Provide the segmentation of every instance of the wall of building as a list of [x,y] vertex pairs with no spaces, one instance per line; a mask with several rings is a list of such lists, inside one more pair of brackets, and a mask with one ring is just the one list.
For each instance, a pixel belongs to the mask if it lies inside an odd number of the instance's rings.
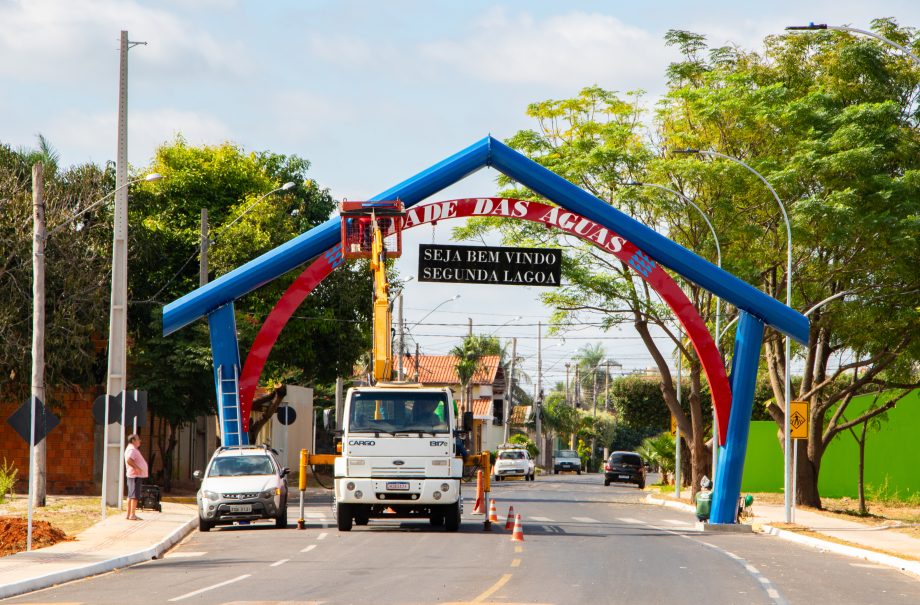
[[[99,487],[94,485],[94,469],[95,429],[92,413],[92,404],[97,394],[93,390],[69,389],[56,396],[64,405],[54,412],[61,418],[61,423],[47,436],[47,493],[52,494],[90,494],[98,491]],[[15,489],[19,492],[26,492],[29,466],[29,449],[27,443],[5,421],[23,402],[0,403],[0,463],[4,459],[18,470],[18,479]]]
[[[868,430],[865,457],[865,481],[868,488],[878,489],[886,485],[888,493],[903,499],[920,498],[920,448],[914,447],[920,430],[920,389],[905,397],[892,409],[887,412],[888,420],[882,420],[880,430]],[[741,490],[752,492],[783,492],[783,457],[777,434],[777,425],[771,421],[752,422]],[[858,476],[858,445],[850,432],[843,432],[831,443],[823,457],[819,477],[819,492],[824,497],[856,497]],[[844,416],[854,419],[872,403],[873,395],[855,397]],[[804,453],[805,445],[804,441],[800,445],[800,456]]]

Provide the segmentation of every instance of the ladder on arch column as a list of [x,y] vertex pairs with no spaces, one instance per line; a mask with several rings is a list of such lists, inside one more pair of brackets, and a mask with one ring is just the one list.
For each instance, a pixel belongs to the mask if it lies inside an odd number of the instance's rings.
[[241,412],[239,403],[239,373],[238,366],[233,363],[232,370],[225,375],[225,365],[218,366],[218,410],[221,424],[222,438],[222,446],[236,446],[244,444],[241,422]]

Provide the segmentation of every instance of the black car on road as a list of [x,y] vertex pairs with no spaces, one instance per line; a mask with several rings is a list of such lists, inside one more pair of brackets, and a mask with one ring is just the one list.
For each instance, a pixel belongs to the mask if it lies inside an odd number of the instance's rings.
[[640,456],[634,452],[615,451],[611,453],[604,467],[604,485],[609,486],[611,482],[616,482],[635,483],[641,489],[645,487],[646,471],[645,466]]

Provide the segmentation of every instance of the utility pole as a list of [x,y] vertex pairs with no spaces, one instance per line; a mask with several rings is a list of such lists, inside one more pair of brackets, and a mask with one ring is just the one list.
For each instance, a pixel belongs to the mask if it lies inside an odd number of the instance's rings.
[[545,445],[542,434],[542,400],[543,396],[542,379],[542,322],[538,322],[537,349],[537,396],[535,399],[535,422],[536,440],[539,450],[539,456],[542,466],[546,468],[546,458]]
[[473,322],[472,318],[468,318],[468,335],[471,336],[473,335]]
[[[128,96],[128,48],[144,42],[128,42],[128,31],[121,31],[116,172],[116,186],[113,234],[113,250],[107,380],[106,393],[110,396],[120,396],[124,411],[126,384],[127,276],[128,214],[127,106]],[[104,425],[102,514],[104,518],[106,505],[122,507],[122,499],[118,489],[119,481],[109,481],[120,476],[124,466],[121,460],[121,450],[124,437],[124,426],[117,422]],[[118,448],[117,455],[110,455],[111,448]],[[106,423],[110,419],[106,413]]]
[[505,422],[503,443],[508,443],[510,439],[510,419],[513,408],[514,379],[516,363],[516,336],[512,340],[512,353],[510,371],[508,379],[508,384],[507,395],[505,399],[505,403],[504,418]]
[[606,362],[605,385],[605,411],[609,413],[609,391],[610,369],[610,362],[609,358]]
[[[580,409],[580,397],[581,393],[580,386],[580,367],[576,362],[575,367],[573,390],[573,398],[574,406],[576,410]],[[575,433],[571,434],[570,445],[571,449],[577,449],[577,438]]]
[[31,551],[32,541],[32,512],[33,506],[45,507],[46,493],[46,451],[44,438],[39,444],[35,444],[35,429],[37,400],[45,401],[44,374],[45,365],[44,352],[45,322],[45,270],[44,266],[46,233],[45,232],[45,210],[43,196],[43,164],[39,162],[32,166],[33,198],[33,303],[32,364],[31,386],[29,494],[28,509],[27,550]]
[[566,369],[565,390],[565,404],[570,405],[571,403],[569,395],[569,379],[570,365],[572,365],[568,362],[564,364]]
[[398,329],[398,367],[397,380],[400,381],[404,380],[404,331],[403,308],[403,295],[401,291],[398,297],[398,315],[397,319]]
[[596,442],[597,396],[597,368],[596,366],[592,372],[593,378],[593,393],[592,391],[593,399],[593,410],[592,414],[595,428],[593,436],[592,434],[591,455],[590,459],[593,466],[596,455]]
[[419,345],[416,341],[415,350],[415,381],[417,384],[420,380],[420,368],[419,349]]

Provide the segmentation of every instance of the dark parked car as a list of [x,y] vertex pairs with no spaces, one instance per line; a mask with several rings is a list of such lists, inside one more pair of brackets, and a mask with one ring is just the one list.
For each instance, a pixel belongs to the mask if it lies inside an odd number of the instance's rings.
[[611,482],[615,482],[636,483],[640,490],[645,487],[646,471],[645,466],[641,458],[637,453],[617,451],[611,454],[604,467],[604,485],[609,486]]

